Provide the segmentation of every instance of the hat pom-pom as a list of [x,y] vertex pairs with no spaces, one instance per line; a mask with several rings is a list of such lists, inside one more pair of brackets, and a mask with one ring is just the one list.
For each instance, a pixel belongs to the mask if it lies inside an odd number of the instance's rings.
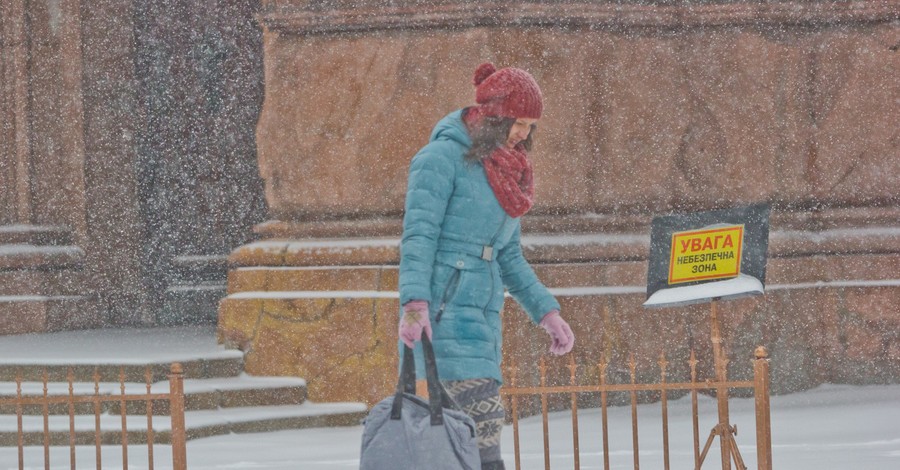
[[491,62],[487,62],[478,66],[475,72],[473,82],[475,86],[479,85],[486,79],[491,75],[497,71],[495,67]]

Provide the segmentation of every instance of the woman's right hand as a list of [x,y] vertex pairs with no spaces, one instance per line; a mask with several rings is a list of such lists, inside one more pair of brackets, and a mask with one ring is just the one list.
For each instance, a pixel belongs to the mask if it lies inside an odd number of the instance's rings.
[[423,300],[413,300],[403,305],[404,313],[399,326],[399,337],[407,347],[413,348],[415,342],[421,340],[423,331],[430,340],[432,337],[432,331],[430,323],[429,314],[428,302]]

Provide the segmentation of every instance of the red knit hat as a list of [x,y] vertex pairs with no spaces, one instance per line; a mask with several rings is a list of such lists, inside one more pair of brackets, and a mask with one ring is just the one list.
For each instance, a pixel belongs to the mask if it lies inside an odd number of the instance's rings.
[[542,95],[541,91],[532,75],[525,71],[517,68],[505,68],[498,70],[490,63],[483,63],[476,69],[473,82],[476,87],[476,101],[479,105],[480,114],[490,116],[537,119],[541,117],[542,109]]

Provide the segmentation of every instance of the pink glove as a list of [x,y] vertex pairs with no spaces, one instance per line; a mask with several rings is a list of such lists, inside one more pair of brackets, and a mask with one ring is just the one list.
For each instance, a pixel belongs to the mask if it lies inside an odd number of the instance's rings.
[[399,336],[406,346],[413,348],[415,341],[421,341],[423,330],[428,338],[432,339],[432,331],[429,316],[428,302],[423,300],[413,300],[408,302],[403,306],[404,314],[400,322],[399,329]]
[[569,325],[562,318],[558,310],[552,310],[544,316],[539,325],[545,329],[552,339],[552,343],[550,347],[550,352],[555,355],[562,355],[571,351],[574,345],[575,337]]

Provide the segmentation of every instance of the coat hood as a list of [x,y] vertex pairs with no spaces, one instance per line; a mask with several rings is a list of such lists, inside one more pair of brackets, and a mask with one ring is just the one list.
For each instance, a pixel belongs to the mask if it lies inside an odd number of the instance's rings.
[[430,138],[430,142],[441,140],[449,140],[457,143],[468,149],[472,144],[471,138],[465,125],[462,119],[462,110],[460,109],[449,114],[439,121],[434,128]]

